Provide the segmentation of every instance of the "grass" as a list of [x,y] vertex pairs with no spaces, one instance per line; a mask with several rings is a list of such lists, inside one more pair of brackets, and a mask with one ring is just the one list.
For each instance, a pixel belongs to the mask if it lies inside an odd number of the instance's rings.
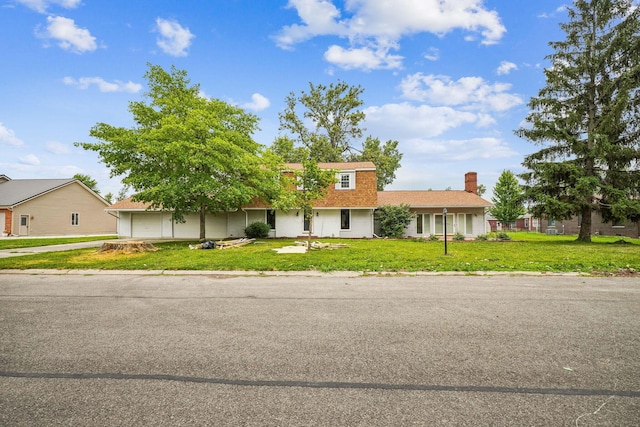
[[348,248],[315,250],[306,254],[278,254],[272,249],[293,244],[293,240],[281,239],[260,241],[243,247],[223,250],[190,250],[187,245],[194,242],[172,242],[158,243],[159,251],[135,254],[97,253],[95,249],[88,249],[32,255],[0,259],[0,269],[83,269],[150,270],[245,270],[268,271],[351,271],[374,272],[459,271],[466,272],[495,271],[580,272],[594,274],[640,270],[640,240],[627,238],[622,245],[619,237],[594,237],[591,244],[575,243],[576,236],[551,236],[535,233],[510,233],[511,241],[485,241],[463,242],[448,242],[448,255],[444,256],[444,243],[413,240],[366,240],[319,239],[324,242],[347,243]]
[[114,235],[109,235],[105,236],[93,236],[71,237],[53,237],[23,238],[12,238],[14,237],[0,239],[0,250],[23,248],[31,247],[44,246],[63,244],[90,241],[111,239],[115,239],[118,237]]

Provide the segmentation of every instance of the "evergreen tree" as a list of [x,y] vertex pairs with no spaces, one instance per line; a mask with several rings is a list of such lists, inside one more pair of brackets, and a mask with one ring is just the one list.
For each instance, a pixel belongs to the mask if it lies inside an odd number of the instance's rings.
[[541,146],[541,150],[527,156],[522,164],[530,170],[520,175],[525,181],[525,196],[532,204],[530,209],[534,215],[563,219],[581,215],[579,241],[587,242],[591,241],[591,212],[600,211],[605,221],[617,221],[640,218],[640,37],[640,8],[634,6],[632,0],[576,0],[568,10],[569,21],[560,25],[566,36],[566,40],[549,43],[555,51],[548,57],[552,66],[545,70],[546,86],[528,103],[531,111],[525,120],[529,123],[515,133]]
[[523,204],[523,191],[516,177],[511,171],[505,170],[501,174],[494,188],[492,200],[494,206],[489,209],[489,213],[500,222],[503,224],[508,224],[513,222],[521,216],[525,214],[526,210]]

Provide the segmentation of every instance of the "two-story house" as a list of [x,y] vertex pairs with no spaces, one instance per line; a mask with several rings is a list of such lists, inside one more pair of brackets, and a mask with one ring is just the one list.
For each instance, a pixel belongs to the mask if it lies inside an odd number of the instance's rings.
[[[447,207],[451,210],[444,220],[451,222],[451,232],[457,230],[470,237],[485,233],[485,208],[492,205],[477,195],[476,173],[467,174],[465,190],[455,191],[377,191],[375,165],[371,162],[346,162],[342,163],[319,163],[320,168],[337,170],[336,183],[329,188],[325,197],[317,201],[313,208],[313,217],[311,222],[306,221],[300,208],[286,211],[276,210],[262,203],[254,203],[232,212],[207,215],[205,225],[207,239],[242,237],[248,224],[259,221],[269,224],[271,229],[270,236],[295,238],[306,235],[310,226],[312,235],[318,237],[357,238],[369,238],[375,235],[375,212],[378,207],[387,204],[408,204],[416,214],[416,220],[407,228],[406,236],[422,236],[432,234],[441,234],[442,208]],[[199,215],[186,215],[184,224],[172,221],[171,212],[147,209],[148,205],[127,199],[110,206],[107,210],[118,216],[118,236],[125,238],[173,238],[197,239],[199,235]],[[291,173],[302,168],[301,164],[286,164],[284,173]]]

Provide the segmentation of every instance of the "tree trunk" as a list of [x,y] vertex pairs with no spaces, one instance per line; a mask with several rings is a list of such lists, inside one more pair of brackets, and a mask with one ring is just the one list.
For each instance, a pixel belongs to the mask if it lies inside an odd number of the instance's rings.
[[206,209],[204,205],[203,204],[200,208],[200,234],[199,241],[203,243],[206,239],[206,231],[205,227],[206,213]]
[[312,234],[313,216],[313,210],[311,210],[311,212],[308,219],[309,219],[309,223],[307,241],[307,250],[310,251],[311,249],[311,238]]
[[581,217],[582,215],[580,226],[579,237],[578,235],[577,241],[581,242],[590,243],[591,241],[591,227],[592,223],[591,216],[591,209],[588,205],[582,208]]

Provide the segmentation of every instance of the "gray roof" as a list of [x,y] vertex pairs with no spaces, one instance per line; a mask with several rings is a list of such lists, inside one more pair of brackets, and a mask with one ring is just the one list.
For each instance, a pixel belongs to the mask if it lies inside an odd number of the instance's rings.
[[0,182],[0,206],[8,207],[17,205],[28,200],[75,181],[72,177],[68,179],[17,179],[4,182]]

